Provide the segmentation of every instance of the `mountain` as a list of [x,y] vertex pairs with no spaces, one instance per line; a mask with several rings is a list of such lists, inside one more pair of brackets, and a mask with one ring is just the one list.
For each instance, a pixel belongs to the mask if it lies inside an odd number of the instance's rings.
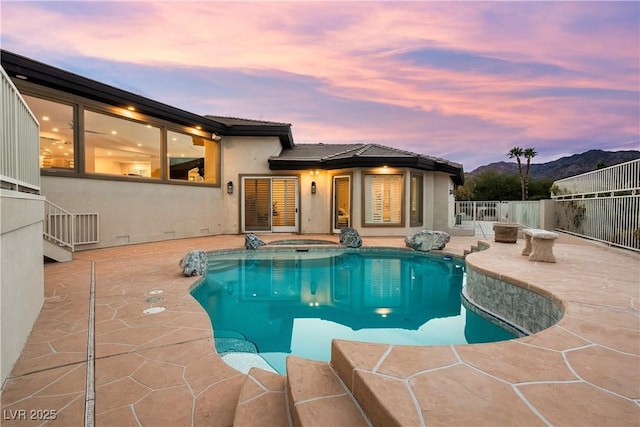
[[[530,179],[551,179],[556,180],[596,170],[599,163],[603,163],[606,167],[611,166],[640,158],[640,151],[614,151],[590,150],[583,153],[561,158],[547,163],[531,164],[529,175]],[[517,162],[507,162],[501,161],[478,167],[466,176],[474,176],[489,171],[494,171],[501,174],[506,173],[511,173],[518,174]],[[523,171],[526,166],[526,159],[523,158]]]

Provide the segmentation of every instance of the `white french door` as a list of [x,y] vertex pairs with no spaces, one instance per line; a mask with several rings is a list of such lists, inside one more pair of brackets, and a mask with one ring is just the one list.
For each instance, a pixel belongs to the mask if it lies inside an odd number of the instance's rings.
[[241,210],[243,232],[257,232],[261,231],[270,232],[298,232],[298,177],[242,177],[243,194]]

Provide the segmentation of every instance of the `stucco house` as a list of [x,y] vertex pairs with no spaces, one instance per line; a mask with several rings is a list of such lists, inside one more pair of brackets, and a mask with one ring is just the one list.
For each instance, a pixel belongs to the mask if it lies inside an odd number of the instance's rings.
[[[346,226],[355,227],[362,236],[403,236],[422,229],[449,231],[454,223],[454,186],[463,183],[463,166],[449,161],[374,144],[294,144],[291,124],[216,116],[201,116],[2,50],[0,56],[2,68],[2,130],[0,134],[1,270],[0,314],[2,327],[2,383],[15,362],[43,303],[43,255],[61,260],[60,247],[69,243],[42,238],[66,233],[71,241],[68,252],[106,247],[208,235],[251,233],[337,233]],[[61,222],[70,215],[74,221]]]

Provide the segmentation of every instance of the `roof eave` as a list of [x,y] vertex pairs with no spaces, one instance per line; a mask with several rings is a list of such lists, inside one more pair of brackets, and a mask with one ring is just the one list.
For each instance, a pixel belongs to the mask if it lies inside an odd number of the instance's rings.
[[277,136],[283,148],[292,148],[294,143],[290,125],[241,125],[227,126],[215,120],[179,109],[117,88],[22,56],[5,50],[0,50],[0,62],[10,77],[21,80],[21,76],[26,77],[26,81],[38,85],[72,94],[114,106],[125,108],[132,106],[140,113],[189,127],[201,126],[204,131],[217,133],[222,136]]
[[464,176],[462,168],[451,164],[438,162],[433,160],[422,157],[349,157],[345,158],[323,160],[313,159],[291,159],[269,158],[269,166],[271,170],[289,170],[322,169],[320,170],[371,167],[380,167],[384,166],[395,167],[411,168],[428,171],[442,172],[451,175],[454,183],[461,186],[464,182]]

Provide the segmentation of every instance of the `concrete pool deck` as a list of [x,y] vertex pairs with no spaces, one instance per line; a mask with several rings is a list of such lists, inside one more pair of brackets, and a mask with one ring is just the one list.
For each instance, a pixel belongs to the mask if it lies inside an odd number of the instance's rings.
[[[235,423],[249,426],[299,423],[322,426],[339,424],[326,408],[336,408],[335,394],[323,395],[323,384],[311,380],[303,402],[295,403],[298,414],[291,418],[285,411],[285,393],[280,383],[260,374],[252,375],[258,390],[247,399],[245,380],[249,377],[228,366],[215,354],[209,317],[188,292],[198,278],[182,276],[177,262],[192,249],[210,250],[243,247],[244,236],[215,236],[102,249],[75,253],[73,262],[45,264],[45,304],[20,357],[1,392],[2,426],[50,425],[55,426],[83,426],[85,418],[88,314],[92,262],[96,273],[95,318],[95,426],[229,426]],[[408,347],[342,342],[336,344],[334,370],[345,377],[344,383],[358,399],[378,409],[367,412],[375,425],[547,425],[640,426],[640,256],[561,234],[555,246],[556,264],[535,263],[520,255],[525,240],[512,244],[489,242],[490,249],[470,255],[466,260],[470,267],[555,297],[563,303],[566,313],[557,325],[531,336],[503,343],[433,347]],[[477,243],[477,238],[453,236],[444,251],[459,255]],[[363,238],[365,246],[405,246],[401,238]],[[263,394],[282,402],[282,411],[264,403]],[[236,417],[238,400],[256,404]],[[147,315],[142,311],[153,306],[167,307],[162,313]],[[260,236],[267,241],[282,239],[280,235]],[[303,236],[336,241],[337,236]]]

